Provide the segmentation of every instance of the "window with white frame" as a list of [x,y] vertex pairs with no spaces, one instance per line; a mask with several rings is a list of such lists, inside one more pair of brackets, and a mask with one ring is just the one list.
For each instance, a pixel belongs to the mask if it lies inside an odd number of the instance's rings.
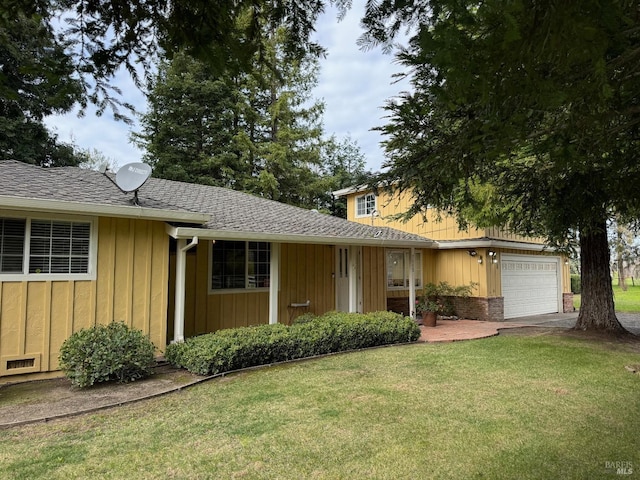
[[88,274],[90,269],[91,239],[91,222],[50,219],[12,218],[0,218],[0,274],[53,274]]
[[270,244],[266,242],[226,241],[217,241],[212,244],[211,285],[211,290],[247,289],[269,288],[270,276]]
[[[410,251],[404,250],[389,250],[387,253],[387,285],[388,289],[405,289],[409,288],[410,283]],[[415,288],[422,288],[422,269],[421,252],[415,252],[414,259]]]
[[363,217],[372,214],[376,209],[376,196],[372,193],[368,193],[361,196],[356,197],[356,217]]

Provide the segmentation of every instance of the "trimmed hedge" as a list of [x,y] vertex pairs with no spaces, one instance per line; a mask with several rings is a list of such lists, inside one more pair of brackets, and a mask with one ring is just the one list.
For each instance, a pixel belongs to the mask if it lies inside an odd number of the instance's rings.
[[146,377],[152,373],[152,368],[155,364],[155,347],[142,331],[132,329],[122,322],[115,322],[107,325],[99,325],[81,330],[71,335],[61,346],[59,356],[60,368],[75,386],[84,387],[90,386],[96,383],[115,380],[121,383],[132,381]]
[[191,338],[184,342],[169,345],[165,353],[166,359],[172,364],[200,375],[211,375],[249,367],[337,352],[360,349],[375,346],[416,341],[420,335],[420,329],[412,319],[392,312],[379,312],[364,314],[330,312],[320,317],[313,317],[306,315],[290,326],[278,324],[223,330],[213,333]]

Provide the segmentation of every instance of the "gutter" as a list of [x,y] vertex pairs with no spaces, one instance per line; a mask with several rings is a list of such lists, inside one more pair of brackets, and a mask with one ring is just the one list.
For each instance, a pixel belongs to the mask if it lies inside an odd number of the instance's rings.
[[335,245],[350,245],[405,248],[413,247],[418,248],[437,248],[436,243],[428,239],[420,240],[406,240],[384,239],[373,237],[369,238],[347,237],[334,237],[293,234],[277,234],[242,231],[226,231],[189,227],[178,227],[167,225],[166,232],[175,239],[199,237],[204,240],[232,240],[267,241],[279,243],[312,244]]
[[507,248],[519,250],[544,251],[548,251],[552,252],[556,250],[544,244],[537,244],[522,242],[517,242],[504,240],[484,239],[474,239],[470,240],[448,241],[437,241],[435,248],[442,250],[466,248]]

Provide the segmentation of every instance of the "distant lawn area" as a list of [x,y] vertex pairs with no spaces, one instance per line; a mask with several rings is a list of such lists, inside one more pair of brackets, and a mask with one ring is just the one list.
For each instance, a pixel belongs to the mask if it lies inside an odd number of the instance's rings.
[[[640,313],[640,285],[633,286],[628,284],[627,291],[623,291],[617,284],[613,285],[615,307],[616,311],[628,313]],[[574,295],[574,307],[579,310],[581,298],[581,295]]]
[[632,342],[600,341],[576,334],[538,333],[525,336],[514,334],[480,340],[439,344],[419,344],[350,353],[228,376],[161,398],[80,417],[0,431],[0,477],[15,479],[225,479],[229,478],[270,479],[551,479],[621,478],[617,467],[633,468],[633,477],[640,471],[640,401],[640,376],[625,370],[626,365],[640,365],[640,344]]

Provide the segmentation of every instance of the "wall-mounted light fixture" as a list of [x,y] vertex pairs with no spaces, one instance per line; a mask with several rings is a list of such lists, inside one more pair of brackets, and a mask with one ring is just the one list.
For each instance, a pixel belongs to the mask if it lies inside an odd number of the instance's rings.
[[477,261],[478,261],[479,264],[482,264],[483,263],[483,259],[482,256],[479,256]]
[[475,257],[477,254],[476,250],[474,249],[470,249],[467,251],[470,256]]
[[497,264],[498,262],[497,252],[492,250],[489,250],[488,253],[492,263]]

